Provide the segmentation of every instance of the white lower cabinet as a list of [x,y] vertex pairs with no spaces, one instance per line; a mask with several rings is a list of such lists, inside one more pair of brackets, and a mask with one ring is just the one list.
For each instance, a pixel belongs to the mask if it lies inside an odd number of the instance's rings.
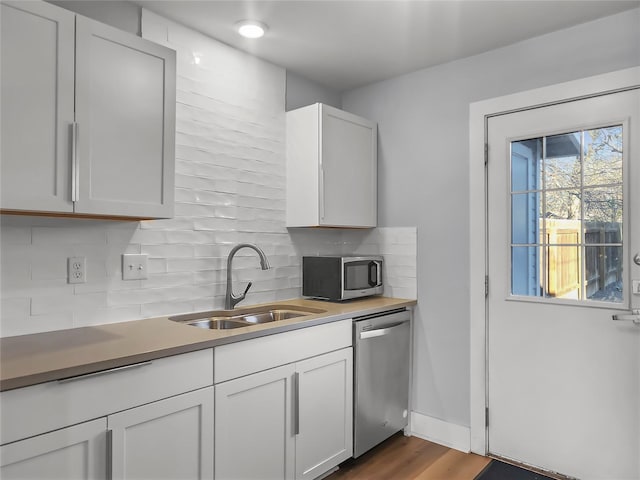
[[293,379],[295,370],[294,365],[286,365],[219,384],[215,386],[215,480],[241,479],[243,480],[294,479],[294,438],[292,430]]
[[179,480],[211,480],[213,476],[213,387],[208,387],[124,411],[98,419],[5,445],[0,448],[0,478],[7,480],[19,479],[100,480],[108,478],[112,480],[172,479]]
[[0,447],[0,477],[4,480],[50,479],[99,480],[106,479],[106,418],[101,418],[8,444]]
[[0,479],[5,480],[157,480],[311,480],[324,474],[352,456],[353,392],[351,319],[339,321],[243,341],[203,350],[0,392]]
[[215,480],[248,479],[264,480],[275,479],[314,479],[352,456],[352,347],[252,374],[215,385]]
[[313,479],[334,467],[352,456],[352,425],[353,407],[352,394],[353,388],[352,347],[299,362],[296,366],[298,389],[297,415],[298,423],[296,439],[296,479]]
[[107,417],[107,425],[110,438],[111,479],[116,480],[161,479],[204,480],[213,478],[213,441],[214,437],[213,420],[213,386],[128,410]]
[[213,350],[208,349],[115,368],[0,393],[1,442],[0,453],[0,479],[5,480],[153,480],[162,479],[185,480],[213,480],[214,395],[213,378]]

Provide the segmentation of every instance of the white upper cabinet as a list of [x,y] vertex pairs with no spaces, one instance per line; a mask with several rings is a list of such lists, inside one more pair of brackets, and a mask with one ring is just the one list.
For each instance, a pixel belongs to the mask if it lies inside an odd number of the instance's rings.
[[173,216],[175,145],[175,52],[157,44],[46,3],[34,2],[2,2],[2,212],[72,213],[77,215],[145,218],[166,218]]
[[1,28],[1,78],[0,82],[1,140],[1,208],[12,210],[36,210],[60,212],[72,212],[71,193],[71,130],[74,120],[74,14],[44,2],[2,2],[0,6]]
[[375,227],[377,222],[377,127],[374,122],[323,104],[316,104],[287,112],[287,227],[312,227],[317,226],[367,228]]
[[76,105],[77,139],[77,196],[75,211],[79,213],[141,217],[169,217],[173,215],[175,128],[175,59],[173,51],[144,39],[91,20],[78,16],[76,22]]

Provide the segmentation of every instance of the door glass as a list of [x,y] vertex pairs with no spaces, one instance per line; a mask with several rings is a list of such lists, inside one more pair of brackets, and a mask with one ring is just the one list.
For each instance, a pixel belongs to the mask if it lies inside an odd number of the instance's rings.
[[624,300],[623,264],[623,178],[622,125],[617,125],[511,142],[511,295],[620,303]]
[[345,262],[344,267],[344,290],[360,290],[369,288],[369,261],[353,261],[351,262]]

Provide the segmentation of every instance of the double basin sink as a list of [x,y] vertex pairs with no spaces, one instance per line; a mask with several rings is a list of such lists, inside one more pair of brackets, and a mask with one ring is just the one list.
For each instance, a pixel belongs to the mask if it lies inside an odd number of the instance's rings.
[[283,320],[326,312],[325,310],[307,307],[300,307],[292,305],[275,305],[263,305],[259,307],[242,309],[201,312],[169,317],[170,320],[181,323],[201,328],[209,329],[222,330],[238,328]]

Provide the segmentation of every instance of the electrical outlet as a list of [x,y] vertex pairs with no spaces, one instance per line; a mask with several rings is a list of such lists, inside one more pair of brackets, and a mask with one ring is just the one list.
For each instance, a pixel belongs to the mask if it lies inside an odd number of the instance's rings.
[[122,254],[122,276],[123,280],[139,280],[148,278],[147,271],[148,259],[148,255],[140,254]]
[[68,283],[73,284],[86,283],[86,261],[85,257],[69,257],[67,262],[68,272]]

